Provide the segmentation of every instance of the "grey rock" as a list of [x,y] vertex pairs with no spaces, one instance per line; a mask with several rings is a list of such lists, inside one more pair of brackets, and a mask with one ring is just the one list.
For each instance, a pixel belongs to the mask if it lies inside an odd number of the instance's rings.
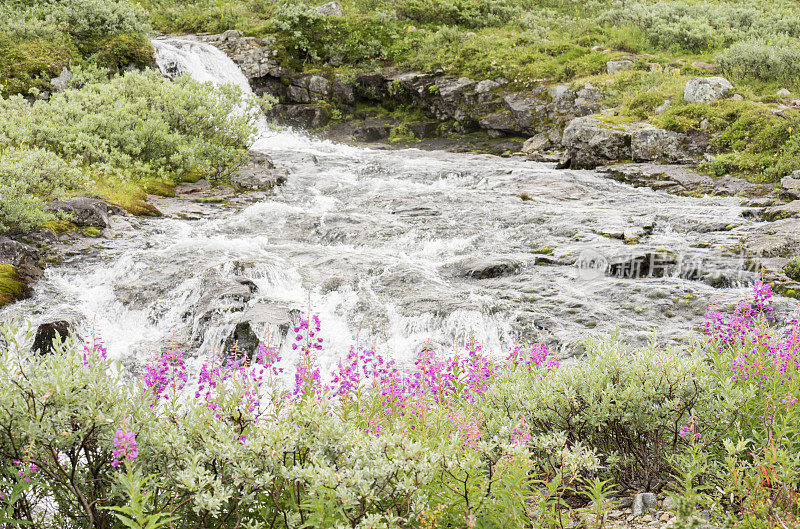
[[671,106],[671,101],[667,100],[665,100],[663,104],[655,108],[654,111],[657,114],[661,114],[667,111]]
[[72,72],[66,67],[64,67],[59,75],[51,80],[50,83],[53,89],[53,93],[57,93],[62,92],[68,88],[71,80],[73,76]]
[[776,92],[776,95],[783,97],[788,97],[792,95],[790,91],[784,87]]
[[797,199],[785,204],[769,207],[764,210],[764,219],[771,221],[789,218],[800,217],[800,200]]
[[656,508],[657,496],[653,493],[638,493],[633,504],[633,516],[643,516],[647,510]]
[[47,210],[52,213],[58,213],[66,216],[66,218],[78,226],[85,227],[105,228],[110,226],[109,214],[118,212],[118,210],[101,200],[85,197],[75,197],[64,201],[57,201],[48,205]]
[[743,101],[744,99],[744,97],[740,94],[734,94],[731,98],[732,100],[737,101]]
[[541,152],[547,150],[551,145],[549,138],[545,134],[541,133],[526,140],[522,148],[522,153],[529,154]]
[[634,64],[633,61],[626,59],[621,59],[623,60],[609,61],[606,63],[607,69],[607,73],[610,75],[614,75],[622,71],[628,70],[632,68]]
[[671,496],[667,496],[662,502],[661,508],[664,510],[669,511],[674,511],[677,509],[677,505],[675,501]]
[[571,121],[564,131],[562,138],[562,145],[567,149],[560,166],[575,169],[591,169],[612,162],[631,158],[631,136],[628,130],[605,127],[598,118],[590,117],[579,117]]
[[32,246],[16,241],[4,236],[0,236],[0,263],[5,263],[18,268],[25,266],[37,266],[41,256],[38,250]]
[[233,328],[226,338],[223,349],[226,353],[231,354],[235,351],[250,358],[257,353],[262,342],[279,347],[286,338],[300,311],[281,304],[268,302],[255,304],[242,313],[233,313],[232,318]]
[[464,261],[458,265],[459,275],[474,279],[489,279],[511,274],[515,272],[519,269],[520,264],[513,260],[501,258],[500,259],[482,258],[477,258]]
[[309,103],[311,99],[308,89],[304,87],[296,85],[290,85],[287,89],[287,96],[289,101],[296,103]]
[[760,225],[754,230],[746,235],[742,241],[744,250],[755,256],[764,258],[783,257],[791,256],[800,253],[800,219],[794,218],[787,218]]
[[276,106],[276,110],[282,117],[285,123],[301,128],[308,129],[312,129],[319,128],[325,125],[330,121],[331,117],[330,111],[328,107],[317,104],[300,104],[296,105],[284,105]]
[[338,2],[332,1],[314,8],[317,12],[323,15],[328,16],[343,16],[343,12],[341,7]]
[[220,37],[223,42],[231,41],[231,40],[240,38],[243,36],[242,32],[238,30],[232,29],[233,30],[228,30],[222,33]]
[[262,153],[255,152],[251,152],[251,161],[231,177],[230,181],[233,186],[240,189],[257,190],[268,190],[278,185],[285,183],[287,178],[287,174],[285,170],[277,170],[268,156]]
[[670,274],[677,262],[675,255],[668,252],[637,252],[626,255],[617,256],[609,259],[606,272],[609,276],[628,279],[653,278],[657,278],[666,276]]
[[477,83],[476,90],[477,94],[483,94],[488,93],[500,87],[500,84],[492,80],[484,80]]
[[352,83],[348,82],[346,77],[340,74],[335,74],[332,90],[332,97],[339,102],[347,105],[351,105],[355,103],[354,89]]
[[733,87],[731,83],[726,79],[721,77],[696,77],[689,80],[686,84],[684,90],[684,100],[688,103],[711,103],[717,101],[725,96]]
[[656,161],[664,163],[687,163],[692,161],[693,157],[688,154],[687,149],[688,138],[683,134],[646,125],[631,132],[631,155],[634,161],[638,162],[651,161]]
[[789,176],[787,176],[781,179],[781,192],[794,199],[800,199],[800,170],[792,172]]

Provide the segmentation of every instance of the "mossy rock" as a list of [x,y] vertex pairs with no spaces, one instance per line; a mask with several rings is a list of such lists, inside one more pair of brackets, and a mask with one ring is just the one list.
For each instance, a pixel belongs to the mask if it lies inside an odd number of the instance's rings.
[[28,293],[27,285],[23,282],[18,273],[17,269],[9,264],[4,263],[0,263],[0,307],[10,304],[25,298]]

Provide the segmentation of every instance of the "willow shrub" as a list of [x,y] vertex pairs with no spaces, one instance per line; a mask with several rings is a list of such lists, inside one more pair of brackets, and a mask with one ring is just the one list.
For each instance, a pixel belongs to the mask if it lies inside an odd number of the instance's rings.
[[244,99],[240,89],[231,85],[213,86],[182,77],[172,82],[153,71],[127,73],[108,80],[81,76],[87,83],[31,104],[20,96],[0,98],[0,182],[5,183],[0,188],[0,229],[11,227],[29,229],[46,221],[44,202],[79,188],[91,191],[97,183],[108,179],[137,182],[148,177],[176,181],[188,178],[224,179],[248,159],[247,148],[256,129],[255,122],[261,111],[261,101]]
[[451,357],[423,350],[412,365],[402,366],[374,351],[355,347],[342,357],[329,376],[323,376],[315,359],[325,347],[319,318],[301,316],[293,331],[293,361],[287,365],[276,349],[262,346],[254,359],[205,360],[196,372],[190,369],[181,351],[165,350],[133,377],[108,358],[101,342],[59,344],[50,356],[31,355],[25,338],[6,326],[0,358],[0,461],[0,508],[7,522],[27,522],[39,527],[144,527],[146,519],[180,528],[241,527],[554,527],[570,513],[561,512],[567,495],[597,500],[605,480],[636,490],[680,489],[679,507],[687,523],[695,509],[709,509],[715,514],[733,513],[749,527],[773,527],[779,519],[794,525],[800,520],[797,485],[800,468],[797,396],[800,392],[800,319],[793,317],[783,331],[772,319],[770,286],[758,281],[753,299],[740,304],[731,315],[708,311],[706,328],[708,341],[689,354],[670,353],[653,346],[634,355],[613,338],[594,342],[581,362],[559,367],[543,343],[515,348],[503,362],[489,358],[475,342]]

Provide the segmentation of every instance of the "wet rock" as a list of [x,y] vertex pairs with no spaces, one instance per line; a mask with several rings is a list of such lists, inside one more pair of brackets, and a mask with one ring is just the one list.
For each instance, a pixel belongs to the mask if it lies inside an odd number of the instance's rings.
[[241,322],[236,325],[226,339],[223,348],[223,352],[230,357],[244,357],[249,360],[259,348],[260,341],[258,336],[254,332],[249,322]]
[[609,259],[607,270],[606,274],[614,277],[630,279],[649,278],[657,278],[669,275],[677,263],[677,260],[674,254],[666,252],[642,252],[627,255],[619,256]]
[[48,205],[47,210],[52,213],[64,214],[66,218],[78,226],[85,227],[105,228],[110,226],[109,213],[116,210],[110,208],[109,204],[101,200],[85,197],[75,197],[64,201],[57,201]]
[[525,141],[521,153],[528,154],[536,153],[548,150],[551,146],[551,142],[545,134],[541,133],[532,137]]
[[788,203],[776,206],[769,207],[764,210],[764,218],[767,220],[772,221],[789,218],[800,217],[800,198]]
[[787,176],[781,179],[781,189],[782,193],[794,199],[800,199],[800,170],[792,172],[789,176]]
[[637,186],[646,186],[656,189],[662,189],[674,194],[694,196],[700,194],[707,194],[720,196],[731,195],[761,195],[771,192],[770,186],[752,183],[736,177],[726,177],[721,180],[699,172],[694,167],[685,165],[672,165],[649,163],[628,163],[611,165],[597,168],[598,173],[606,174],[615,179]]
[[392,125],[380,122],[371,122],[367,121],[353,131],[353,137],[361,141],[369,142],[382,140],[387,138],[391,135]]
[[746,235],[742,241],[744,251],[752,255],[760,257],[790,257],[800,253],[800,219],[790,218],[775,221],[767,224],[760,225],[754,230]]
[[37,267],[41,258],[41,253],[35,248],[26,244],[19,242],[4,236],[0,236],[0,263],[6,263],[18,268],[25,266],[30,266]]
[[276,105],[275,111],[282,115],[284,123],[306,129],[319,128],[327,124],[331,118],[330,110],[326,106],[314,104],[300,104],[296,105]]
[[634,63],[630,60],[626,59],[621,59],[623,60],[609,61],[606,63],[607,69],[607,73],[610,75],[614,75],[620,72],[633,68]]
[[279,304],[265,303],[258,303],[242,313],[233,316],[233,329],[227,337],[223,349],[228,355],[235,351],[243,354],[250,358],[257,353],[262,342],[279,348],[288,335],[290,329],[299,316],[299,310]]
[[242,168],[235,174],[231,177],[230,181],[233,186],[240,189],[257,190],[268,190],[278,185],[285,183],[287,178],[287,174],[285,170],[277,170],[269,157],[263,153],[251,152],[251,162]]
[[635,162],[656,161],[663,163],[689,163],[695,159],[688,153],[689,145],[688,137],[684,134],[650,126],[645,126],[631,131],[631,156]]
[[631,137],[627,130],[605,126],[597,117],[581,117],[572,120],[564,131],[562,138],[562,145],[567,149],[564,157],[559,165],[563,168],[582,169],[591,169],[615,161],[630,159],[631,153]]
[[343,12],[338,2],[334,1],[315,7],[314,10],[323,15],[328,16],[343,16]]
[[729,81],[721,77],[697,77],[689,80],[686,84],[684,90],[684,100],[688,103],[711,103],[717,101],[725,96],[733,87]]
[[[236,30],[230,30],[221,34],[213,35],[203,35],[188,37],[214,45],[227,54],[240,68],[246,77],[252,82],[257,93],[264,93],[266,89],[262,79],[267,76],[278,76],[286,71],[276,61],[277,52],[272,49],[268,40],[259,38],[242,36],[241,32]],[[271,89],[266,92],[272,93]]]
[[638,493],[633,503],[633,516],[643,516],[647,510],[656,508],[657,496],[653,493]]
[[410,132],[418,139],[434,138],[439,135],[440,122],[429,121],[431,122],[421,122],[408,124],[407,126]]
[[74,331],[74,326],[73,322],[65,320],[58,320],[39,324],[35,334],[32,350],[41,354],[48,354],[54,351],[59,339],[63,344]]
[[459,265],[459,275],[469,278],[476,279],[489,279],[511,274],[517,271],[521,265],[517,262],[509,259],[490,259],[474,259],[464,262]]

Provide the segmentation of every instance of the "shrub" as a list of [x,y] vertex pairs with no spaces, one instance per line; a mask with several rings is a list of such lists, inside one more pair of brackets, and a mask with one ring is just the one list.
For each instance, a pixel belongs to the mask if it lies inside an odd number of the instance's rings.
[[475,28],[500,25],[519,15],[519,9],[504,0],[405,0],[397,7],[399,15],[418,22],[442,25],[460,25]]
[[256,100],[242,102],[241,90],[230,85],[216,87],[184,78],[171,82],[154,71],[128,73],[103,82],[95,82],[90,72],[81,76],[82,88],[74,88],[55,95],[48,101],[37,101],[32,106],[19,96],[0,100],[0,180],[10,182],[2,190],[0,222],[6,229],[10,224],[27,230],[50,219],[43,210],[44,202],[77,187],[99,190],[108,179],[117,180],[121,189],[128,182],[142,182],[148,178],[172,180],[206,177],[216,180],[223,179],[248,159],[247,148],[255,131],[254,118],[261,111]]
[[722,71],[732,76],[736,76],[740,78],[753,78],[768,81],[776,81],[796,86],[800,75],[800,39],[778,38],[760,38],[751,38],[745,41],[735,43],[716,57]]
[[52,24],[61,31],[64,31],[80,42],[102,38],[113,33],[148,34],[150,30],[147,13],[140,7],[126,0],[59,0],[55,2],[41,2],[41,7],[34,8],[34,12],[38,11],[46,21]]

